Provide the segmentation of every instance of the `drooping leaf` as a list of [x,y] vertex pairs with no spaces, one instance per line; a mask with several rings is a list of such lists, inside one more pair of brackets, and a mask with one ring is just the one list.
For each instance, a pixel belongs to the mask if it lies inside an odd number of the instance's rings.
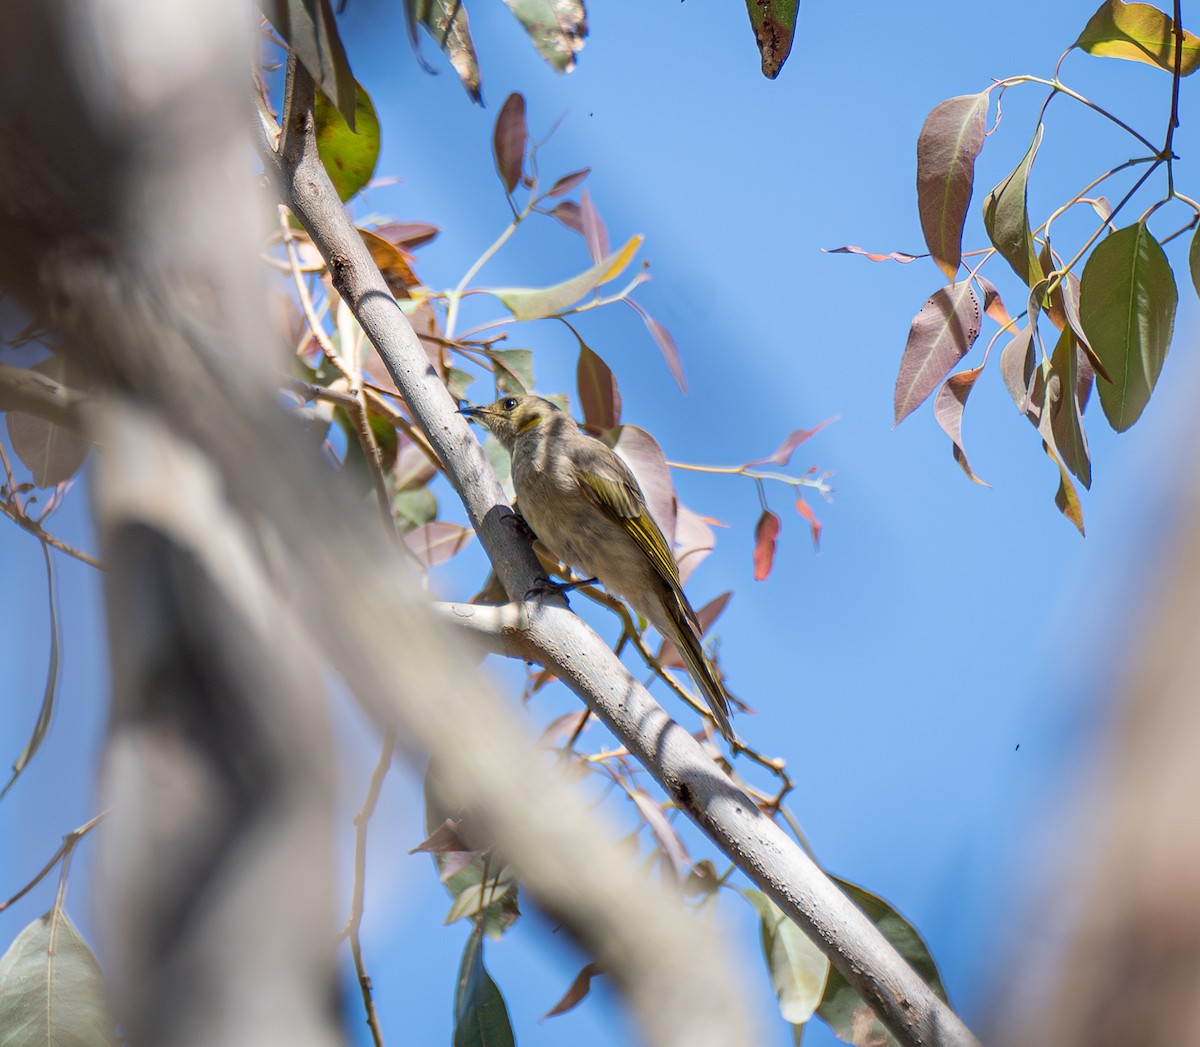
[[[1126,3],[1121,0],[1106,0],[1094,14],[1073,46],[1093,55],[1134,61],[1152,65],[1171,73],[1175,71],[1176,51],[1172,19],[1157,8],[1145,3]],[[1181,55],[1181,75],[1191,75],[1200,65],[1200,39],[1185,30]]]
[[264,0],[260,5],[269,20],[326,97],[331,100],[351,128],[355,126],[357,85],[350,68],[329,0]]
[[1045,439],[1047,426],[1052,440],[1061,462],[1089,489],[1091,482],[1090,458],[1078,400],[1079,372],[1079,351],[1072,331],[1067,327],[1061,334],[1051,357],[1049,375],[1046,381],[1045,401],[1040,428]]
[[974,473],[968,461],[962,439],[962,418],[968,396],[983,369],[981,366],[951,375],[938,390],[934,402],[934,416],[939,425],[952,440],[954,457],[971,481],[982,486],[989,486]]
[[409,288],[419,286],[419,281],[411,269],[409,261],[404,252],[373,232],[365,229],[359,229],[360,235],[391,292],[397,299],[410,298]]
[[462,549],[474,537],[474,531],[452,522],[434,520],[409,531],[404,537],[405,543],[423,567],[429,569],[447,561]]
[[400,491],[393,496],[393,506],[397,524],[407,533],[436,519],[438,510],[438,503],[435,494],[427,487],[418,487]]
[[781,522],[778,516],[769,510],[764,509],[756,525],[755,530],[753,560],[755,581],[763,581],[768,577],[772,567],[777,545],[777,540],[781,527]]
[[760,54],[763,75],[769,79],[777,77],[791,50],[794,34],[799,0],[747,0],[747,7],[750,20]]
[[1043,450],[1059,469],[1059,483],[1055,496],[1055,504],[1064,517],[1076,527],[1082,536],[1086,536],[1081,505],[1075,487],[1068,470],[1052,446],[1043,440]]
[[621,400],[616,378],[601,357],[580,340],[580,351],[577,368],[577,384],[580,403],[586,426],[597,434],[620,424]]
[[584,189],[580,198],[580,222],[587,247],[594,263],[599,263],[608,256],[610,250],[609,239],[606,227],[594,205],[588,190]]
[[541,1020],[568,1012],[576,1006],[585,998],[590,990],[591,978],[604,973],[600,965],[594,962],[590,962],[582,968],[564,995],[552,1009],[542,1016]]
[[564,200],[558,203],[550,212],[562,225],[583,236],[583,229],[580,205],[574,201]]
[[[929,950],[913,926],[895,911],[886,901],[854,884],[836,877],[830,877],[868,917],[940,999],[948,1003],[945,990]],[[888,1047],[896,1042],[859,994],[834,966],[831,971],[816,1015],[827,1023],[840,1039],[857,1047]]]
[[480,74],[476,52],[470,32],[466,10],[462,0],[403,0],[410,41],[416,48],[416,25],[422,25],[447,56],[471,98],[477,102],[481,101]]
[[1043,128],[1040,122],[1030,147],[1015,169],[990,192],[984,202],[983,213],[985,228],[992,243],[1026,285],[1032,287],[1042,276],[1033,236],[1030,229],[1027,205],[1027,186],[1030,170],[1042,138]]
[[629,795],[637,808],[640,816],[650,829],[661,852],[666,860],[666,867],[672,874],[676,882],[680,882],[686,876],[690,861],[686,848],[660,805],[641,789],[635,788],[629,790]]
[[802,496],[798,496],[795,505],[796,511],[809,522],[815,552],[819,550],[819,544],[822,525],[815,515],[813,511]]
[[493,133],[493,153],[496,169],[508,195],[512,193],[521,179],[528,136],[525,98],[519,93],[514,92],[509,95],[498,114]]
[[1143,221],[1111,233],[1097,244],[1086,264],[1081,281],[1080,313],[1083,329],[1108,378],[1100,377],[1097,386],[1104,414],[1115,431],[1124,431],[1135,423],[1145,407],[1157,381],[1170,346],[1178,297],[1175,281],[1164,251]]
[[[1071,329],[1079,347],[1089,360],[1092,367],[1107,378],[1107,372],[1088,341],[1080,316],[1080,279],[1069,271],[1062,275],[1046,298],[1045,306],[1047,315],[1060,331],[1067,327]],[[1048,274],[1061,268],[1062,262],[1046,243],[1040,252],[1039,261],[1044,272]],[[1035,286],[1034,291],[1043,286],[1040,282]]]
[[459,834],[459,823],[447,818],[418,845],[410,849],[407,853],[411,855],[420,852],[465,852],[473,849],[464,842]]
[[838,248],[830,249],[822,248],[822,253],[843,253],[861,255],[874,262],[895,261],[904,265],[920,258],[928,257],[928,255],[899,252],[875,253],[854,245],[847,245]]
[[347,201],[369,183],[376,167],[380,150],[380,126],[373,102],[361,84],[356,84],[356,103],[354,129],[346,121],[339,108],[319,93],[315,97],[314,112],[318,153],[329,176],[342,201]]
[[636,234],[619,250],[584,272],[566,281],[548,288],[500,288],[491,291],[518,320],[540,319],[564,312],[590,292],[619,275],[627,266],[642,243],[643,237]]
[[588,30],[583,0],[505,0],[506,4],[523,25],[539,54],[558,72],[569,72],[575,67],[575,57],[582,48]]
[[690,576],[703,560],[711,553],[715,546],[715,534],[707,521],[682,503],[678,503],[674,553],[679,568],[681,584],[685,584]]
[[762,892],[744,888],[741,893],[759,915],[762,948],[782,1017],[792,1025],[803,1025],[811,1019],[823,997],[832,968],[828,959],[806,935]]
[[509,453],[492,434],[488,432],[483,441],[483,450],[495,472],[507,499],[512,503],[515,499],[515,490],[513,486],[511,475],[511,457]]
[[553,198],[563,196],[584,181],[590,173],[591,168],[585,168],[560,177],[546,194]]
[[936,106],[926,118],[917,142],[917,183],[918,209],[925,241],[934,259],[950,281],[955,282],[960,263],[962,233],[973,188],[974,164],[984,142],[989,99],[988,92],[952,98]]
[[116,1047],[115,1024],[108,1005],[103,976],[96,959],[63,910],[55,908],[26,926],[0,959],[0,1047],[31,1047],[38,1044],[59,1047]]
[[453,1047],[515,1047],[515,1038],[504,999],[483,963],[483,934],[477,929],[469,936],[461,961],[456,986],[454,1005]]
[[895,424],[899,423],[929,396],[952,368],[969,350],[979,334],[982,314],[980,302],[968,279],[939,289],[926,302],[914,317],[903,354],[894,394]]
[[1005,346],[1000,355],[1000,369],[1006,387],[1018,410],[1025,414],[1028,410],[1028,393],[1034,367],[1033,338],[1033,325],[1022,328]]
[[625,424],[603,433],[603,442],[618,453],[635,475],[651,515],[660,528],[670,548],[674,545],[676,529],[677,501],[666,458],[656,440],[645,430],[633,425]]
[[991,281],[977,273],[975,277],[983,294],[983,310],[993,320],[1002,327],[1012,324],[1012,319],[995,286]]
[[834,419],[830,418],[811,429],[798,429],[790,433],[776,450],[769,456],[746,463],[747,467],[760,465],[769,463],[781,466],[786,466],[795,450],[798,446],[830,424]]
[[673,337],[666,327],[653,318],[640,304],[628,297],[625,301],[642,319],[653,340],[658,347],[670,372],[681,392],[686,394],[688,390],[681,357]]
[[408,250],[413,250],[430,242],[438,236],[441,231],[439,227],[423,222],[389,222],[375,228],[374,233],[393,245]]
[[59,667],[60,625],[57,604],[56,583],[52,555],[49,544],[41,542],[46,569],[50,626],[50,644],[46,681],[39,710],[32,732],[23,749],[12,765],[12,776],[0,791],[0,800],[4,797],[40,748],[48,732],[52,719],[57,694]]
[[[696,612],[701,629],[701,635],[705,635],[717,619],[723,612],[733,595],[732,591],[726,591],[708,602]],[[663,640],[656,659],[663,668],[687,668],[676,645],[671,640]]]
[[1193,286],[1200,296],[1200,223],[1198,223],[1196,231],[1193,235],[1189,248],[1189,268]]
[[[71,478],[83,464],[92,444],[82,433],[50,422],[37,416],[18,411],[8,411],[6,415],[7,430],[12,447],[20,460],[30,471],[36,485],[44,488],[53,487]],[[79,392],[86,391],[90,384],[89,374],[66,353],[57,353],[35,365],[30,369],[62,385]]]
[[487,351],[487,355],[494,365],[494,377],[495,387],[498,394],[514,394],[519,395],[532,392],[534,388],[533,359],[532,351],[527,349],[498,349]]

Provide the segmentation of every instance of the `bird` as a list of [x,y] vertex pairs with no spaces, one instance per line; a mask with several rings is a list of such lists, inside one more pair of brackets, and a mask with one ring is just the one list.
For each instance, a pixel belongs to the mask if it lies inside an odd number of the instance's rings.
[[509,453],[517,511],[539,541],[560,561],[602,582],[608,592],[625,601],[676,646],[707,703],[718,730],[733,747],[738,743],[729,720],[730,701],[718,671],[702,649],[700,621],[683,590],[677,565],[666,538],[648,510],[646,499],[633,473],[619,455],[602,442],[582,431],[568,412],[537,395],[504,396],[489,405],[463,408],[461,413],[489,430]]

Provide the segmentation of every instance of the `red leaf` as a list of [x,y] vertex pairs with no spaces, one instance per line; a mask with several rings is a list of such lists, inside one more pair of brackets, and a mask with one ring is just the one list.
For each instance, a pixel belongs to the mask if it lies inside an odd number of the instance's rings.
[[604,436],[604,442],[619,454],[633,472],[643,493],[650,514],[659,526],[670,547],[674,544],[677,513],[677,502],[669,468],[661,448],[651,435],[639,427],[626,424],[607,431]]
[[[717,619],[723,612],[733,594],[730,590],[710,601],[697,611],[697,615],[701,628],[701,635],[705,635]],[[674,643],[668,640],[663,642],[658,653],[657,660],[663,668],[686,668],[678,649]]]
[[670,371],[681,391],[687,394],[687,386],[681,358],[675,342],[667,329],[660,324],[638,303],[627,297],[624,301],[641,316],[651,336],[659,348]]
[[747,467],[770,463],[782,466],[787,465],[796,448],[803,442],[835,420],[828,419],[814,428],[806,430],[795,430],[787,437],[777,450],[769,456],[747,463]]
[[764,510],[755,528],[755,541],[753,559],[755,580],[760,581],[765,580],[772,569],[781,522],[778,516],[769,510]]
[[916,255],[903,252],[873,253],[855,245],[848,245],[833,249],[820,249],[825,253],[849,253],[863,256],[874,262],[880,262],[890,260],[906,264],[918,259],[928,257],[927,254]]
[[585,180],[590,172],[590,167],[563,176],[554,183],[547,195],[556,198],[566,194]]
[[527,137],[526,106],[524,97],[519,93],[511,93],[503,104],[496,121],[493,138],[493,149],[496,168],[508,194],[511,194],[521,179]]
[[982,366],[964,371],[950,376],[938,391],[934,403],[934,415],[939,425],[953,441],[954,456],[972,483],[990,487],[974,473],[969,464],[963,445],[961,432],[962,418],[967,398],[982,370]]
[[1011,324],[1012,320],[994,284],[986,278],[977,274],[976,278],[983,293],[983,309],[988,316],[1003,327]]
[[609,256],[609,240],[606,228],[592,202],[589,192],[585,189],[581,195],[580,210],[580,219],[583,233],[590,254],[594,263],[598,264]]
[[822,526],[811,509],[802,497],[797,497],[796,510],[801,515],[809,522],[814,546],[814,550],[819,550],[819,540]]
[[940,289],[931,296],[918,312],[912,323],[899,370],[894,396],[895,424],[899,423],[928,397],[951,369],[971,348],[980,331],[981,305],[968,279]]
[[440,228],[427,223],[417,222],[392,222],[377,227],[374,231],[376,235],[396,246],[410,249],[414,249],[430,242],[440,234]]
[[580,729],[582,724],[590,717],[589,709],[585,708],[558,716],[543,731],[539,739],[540,744],[547,746],[569,739]]
[[404,541],[423,567],[432,568],[448,560],[461,550],[474,535],[472,530],[451,522],[434,520],[404,535]]
[[1019,412],[1028,413],[1029,387],[1034,367],[1034,358],[1032,342],[1033,329],[1031,325],[1020,330],[1005,346],[1000,355],[1000,366],[1002,378]]
[[950,281],[954,282],[961,260],[961,242],[964,223],[973,188],[974,163],[984,143],[989,94],[983,93],[955,97],[936,106],[926,118],[917,142],[917,182],[918,208],[924,237],[933,257]]
[[540,1020],[565,1013],[573,1008],[589,993],[591,978],[604,972],[598,963],[590,962],[578,974],[567,991],[557,1004],[543,1016]]
[[594,430],[598,433],[616,427],[620,422],[621,403],[617,380],[602,358],[580,340],[580,353],[577,368],[577,385],[586,427]]
[[685,584],[692,573],[711,552],[715,546],[715,537],[711,527],[704,519],[681,503],[677,507],[677,517],[674,554],[679,567],[681,584]]
[[408,855],[420,852],[468,852],[473,849],[458,835],[458,822],[447,819],[424,840],[424,841],[408,851]]
[[572,201],[560,201],[549,213],[568,228],[583,235],[583,229],[580,205]]
[[682,841],[667,818],[660,805],[641,789],[633,789],[628,792],[643,819],[649,827],[667,861],[667,866],[675,875],[678,881],[686,876],[690,860]]

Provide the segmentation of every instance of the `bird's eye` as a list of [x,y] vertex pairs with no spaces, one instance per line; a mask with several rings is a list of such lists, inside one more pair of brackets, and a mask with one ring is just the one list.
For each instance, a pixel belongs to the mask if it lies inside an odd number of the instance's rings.
[[510,411],[515,409],[518,403],[517,399],[511,397],[504,400],[502,404],[503,409]]

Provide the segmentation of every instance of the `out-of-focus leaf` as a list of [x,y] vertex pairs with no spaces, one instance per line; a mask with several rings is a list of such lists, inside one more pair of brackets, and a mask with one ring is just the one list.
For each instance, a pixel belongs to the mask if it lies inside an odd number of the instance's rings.
[[747,467],[755,466],[769,463],[781,466],[786,466],[790,460],[796,448],[802,443],[831,423],[835,419],[828,419],[810,430],[799,429],[792,431],[772,454],[766,457],[746,463]]
[[924,304],[912,321],[901,363],[894,394],[895,424],[899,423],[929,396],[952,368],[969,350],[979,334],[982,313],[979,300],[968,279],[939,289]]
[[1033,342],[1033,326],[1029,325],[1020,330],[1005,346],[1000,355],[1000,369],[1006,387],[1018,410],[1025,414],[1028,410],[1028,393],[1034,365]]
[[38,1044],[59,1047],[116,1047],[115,1024],[108,1005],[103,976],[96,959],[64,911],[55,908],[27,925],[0,959],[0,1047],[31,1047]]
[[755,580],[762,581],[767,578],[772,568],[777,545],[777,540],[781,527],[781,522],[778,516],[769,510],[764,509],[755,527],[753,559]]
[[670,548],[674,545],[676,531],[677,501],[666,458],[656,440],[644,430],[634,425],[625,424],[605,432],[602,438],[604,443],[618,453],[634,474],[643,493],[650,513],[665,537]]
[[1045,403],[1040,429],[1045,439],[1048,426],[1051,440],[1062,462],[1083,484],[1085,488],[1090,488],[1091,478],[1090,456],[1082,422],[1078,398],[1079,378],[1079,352],[1072,330],[1064,328],[1051,357],[1049,375],[1046,382]]
[[681,584],[685,584],[698,565],[715,549],[715,538],[713,530],[707,521],[681,503],[678,503],[674,554],[679,568]]
[[560,715],[544,728],[539,738],[539,743],[544,746],[556,746],[574,736],[577,731],[581,731],[591,718],[588,708],[584,708]]
[[438,510],[438,504],[435,494],[427,487],[418,487],[397,492],[393,499],[393,507],[397,522],[407,533],[436,519]]
[[351,129],[355,127],[356,95],[356,82],[351,71],[329,0],[264,0],[260,5],[270,21],[325,96],[333,102]]
[[[42,700],[34,727],[25,746],[13,764],[11,777],[0,791],[0,800],[4,797],[40,748],[48,732],[52,720],[58,685],[60,635],[60,626],[57,606],[56,583],[52,555],[49,545],[44,540],[41,544],[46,568],[50,625],[50,647],[46,679]],[[0,1043],[2,1043],[3,1035],[0,1030]],[[0,1017],[4,1013],[0,1007]],[[0,1021],[1,1031],[4,1023]]]
[[628,297],[625,303],[641,317],[655,343],[658,347],[670,372],[681,392],[687,394],[687,385],[681,357],[673,337],[667,329],[650,315],[640,304]]
[[393,485],[398,492],[426,486],[438,471],[422,449],[410,441],[405,440],[398,452],[393,470]]
[[[38,487],[49,488],[70,479],[82,465],[92,445],[90,440],[77,431],[56,425],[37,416],[18,411],[9,411],[6,415],[7,430],[12,447],[20,460],[30,471]],[[86,391],[90,386],[90,378],[85,370],[64,353],[58,353],[33,366],[31,370],[78,392]]]
[[532,351],[527,349],[487,350],[487,357],[495,364],[494,377],[496,390],[500,394],[515,394],[519,395],[533,392],[534,386],[533,363]]
[[521,179],[528,136],[525,99],[520,93],[514,92],[506,99],[498,115],[493,134],[493,152],[496,168],[507,194],[511,195]]
[[409,288],[418,286],[419,282],[412,270],[404,252],[373,232],[359,228],[359,233],[392,294],[398,299],[411,297]]
[[610,249],[609,239],[606,227],[594,205],[588,190],[584,188],[580,200],[580,221],[584,237],[593,263],[599,263],[608,256]]
[[474,532],[470,529],[449,521],[440,521],[434,520],[416,528],[404,535],[404,541],[422,566],[428,569],[444,563],[460,551],[474,537]]
[[822,248],[823,253],[843,253],[861,255],[874,262],[894,261],[904,264],[929,256],[924,254],[911,254],[899,252],[875,253],[854,245],[847,245],[838,248],[830,249]]
[[797,512],[809,522],[814,549],[819,551],[819,542],[822,525],[815,515],[813,511],[802,496],[798,496],[795,506]]
[[720,888],[720,878],[713,862],[708,858],[694,864],[684,884],[684,895],[689,898],[699,896],[710,897],[715,895]]
[[511,455],[490,432],[485,437],[482,444],[485,455],[495,472],[507,499],[512,503],[516,498],[511,476]]
[[1101,377],[1096,386],[1106,418],[1116,431],[1125,431],[1138,420],[1155,386],[1170,346],[1178,297],[1174,276],[1162,248],[1143,221],[1109,234],[1096,245],[1085,266],[1081,282],[1080,316],[1085,333],[1108,378]]
[[1200,225],[1199,223],[1189,245],[1189,268],[1193,286],[1200,296]]
[[483,935],[477,928],[469,937],[461,960],[455,992],[452,1047],[515,1047],[515,1039],[504,998],[483,964]]
[[410,41],[416,49],[416,25],[422,25],[448,58],[471,98],[477,102],[481,101],[480,72],[464,3],[460,0],[403,0]]
[[407,853],[411,855],[420,852],[464,852],[472,850],[461,838],[458,831],[458,823],[450,819],[446,819],[418,845],[410,849]]
[[934,416],[939,425],[952,440],[954,457],[971,481],[982,486],[990,486],[976,475],[969,464],[963,444],[961,430],[963,413],[967,399],[982,370],[981,366],[951,375],[940,387],[934,401]]
[[539,54],[558,72],[569,72],[574,68],[576,55],[582,49],[588,29],[584,7],[582,0],[505,0],[506,4],[523,25]]
[[686,875],[690,859],[682,842],[660,805],[641,789],[629,789],[629,794],[643,819],[650,829],[676,881],[680,882]]
[[[1141,3],[1126,3],[1121,0],[1105,0],[1089,21],[1073,46],[1093,55],[1134,61],[1152,65],[1171,73],[1175,71],[1176,53],[1172,19],[1152,5]],[[1200,39],[1185,30],[1181,53],[1181,75],[1188,76],[1200,65]]]
[[[826,1022],[840,1039],[857,1047],[885,1047],[896,1042],[859,994],[847,982],[836,968],[831,968],[817,1015]],[[940,999],[948,1002],[945,990],[929,950],[915,929],[884,900],[847,881],[831,877],[851,899],[868,917]]]
[[542,1016],[541,1020],[568,1012],[586,997],[590,989],[590,984],[593,977],[604,973],[600,965],[594,962],[590,962],[582,968],[564,995],[552,1009]]
[[961,243],[964,224],[973,189],[974,164],[984,142],[989,99],[987,92],[952,98],[939,104],[927,116],[917,141],[917,183],[918,209],[925,240],[932,256],[951,282],[955,282],[961,259]]
[[369,183],[377,163],[380,150],[380,127],[373,102],[360,83],[356,87],[356,113],[353,131],[339,109],[321,94],[315,97],[314,112],[318,152],[324,166],[341,200],[347,201]]
[[747,10],[760,54],[763,75],[769,79],[776,79],[792,48],[799,0],[747,0]]
[[457,894],[444,920],[444,925],[450,925],[462,919],[475,917],[486,909],[496,905],[502,905],[506,897],[515,896],[516,883],[510,879],[498,880],[494,877],[490,877],[484,881],[472,884]]
[[553,198],[563,196],[584,181],[590,173],[591,168],[585,168],[560,177],[552,186],[547,195]]
[[456,400],[464,399],[468,390],[477,379],[476,374],[457,368],[447,368],[446,377],[446,387],[452,398]]
[[762,892],[744,888],[741,893],[759,915],[762,947],[782,1017],[793,1026],[802,1026],[811,1019],[823,997],[832,972],[829,960],[805,934]]
[[977,273],[975,278],[983,294],[983,308],[985,313],[998,324],[1002,327],[1012,324],[1012,319],[995,286],[991,281]]
[[1027,186],[1030,170],[1042,138],[1043,128],[1040,122],[1030,147],[1015,169],[990,192],[984,202],[983,213],[985,228],[992,243],[1026,285],[1032,287],[1043,276],[1038,260],[1033,236],[1030,230],[1027,205]]
[[626,268],[641,245],[643,237],[636,234],[619,250],[584,272],[566,281],[548,288],[500,288],[491,291],[510,311],[517,320],[541,319],[561,313],[580,301],[585,295],[618,276]]
[[375,228],[374,233],[394,246],[406,249],[415,249],[430,242],[440,234],[440,228],[424,222],[389,222]]
[[[701,628],[701,635],[705,635],[723,612],[733,594],[730,590],[714,598],[696,612]],[[656,659],[663,668],[687,668],[676,645],[671,640],[663,640]]]
[[560,223],[583,236],[583,229],[580,205],[572,201],[565,200],[559,202],[550,212]]
[[580,351],[577,368],[577,385],[586,427],[597,433],[613,428],[620,423],[621,400],[616,379],[606,363],[580,339]]

